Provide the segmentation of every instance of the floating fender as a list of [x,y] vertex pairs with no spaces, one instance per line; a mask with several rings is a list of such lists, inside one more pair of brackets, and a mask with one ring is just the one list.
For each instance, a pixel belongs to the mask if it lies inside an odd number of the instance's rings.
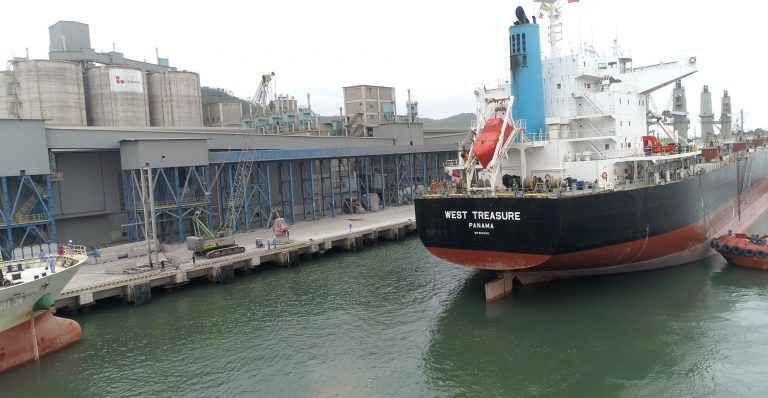
[[719,249],[717,249],[723,253],[729,253],[731,252],[731,248],[729,245],[725,244],[722,244]]
[[732,248],[731,249],[731,253],[735,255],[739,255],[743,254],[743,250],[741,247],[735,246]]
[[766,254],[764,251],[758,250],[755,252],[755,256],[758,258],[763,258],[767,255]]
[[744,255],[750,257],[752,257],[755,253],[753,249],[748,248],[744,250]]

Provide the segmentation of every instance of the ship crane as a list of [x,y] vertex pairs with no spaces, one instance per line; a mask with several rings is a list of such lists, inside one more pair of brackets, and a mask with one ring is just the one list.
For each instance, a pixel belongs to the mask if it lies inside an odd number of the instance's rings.
[[[235,224],[239,218],[245,199],[247,186],[253,169],[253,152],[255,145],[256,131],[255,127],[247,132],[243,136],[231,188],[229,199],[226,206],[224,217],[215,231],[209,230],[199,218],[200,210],[193,215],[195,235],[187,238],[187,248],[194,252],[196,256],[204,256],[208,258],[213,258],[231,254],[244,252],[246,248],[236,245],[233,237]],[[259,87],[252,100],[257,112],[267,115],[269,103],[271,82],[275,74],[271,73],[262,75]]]

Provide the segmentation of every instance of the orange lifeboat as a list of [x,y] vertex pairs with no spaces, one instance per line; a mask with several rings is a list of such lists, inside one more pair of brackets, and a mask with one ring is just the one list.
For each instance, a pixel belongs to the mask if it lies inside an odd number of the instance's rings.
[[764,270],[768,270],[768,235],[748,235],[740,233],[728,234],[715,238],[710,241],[710,246],[723,256],[728,262],[740,266]]
[[[475,156],[485,169],[493,158],[494,154],[499,138],[503,124],[503,118],[492,118],[487,121],[484,126],[481,133],[476,139],[473,145],[472,150]],[[509,137],[513,130],[511,123],[508,123],[505,129],[504,136],[504,141]]]
[[657,137],[653,136],[642,136],[643,146],[646,150],[656,154],[660,153],[664,154],[676,152],[677,148],[677,144],[674,143],[662,144]]

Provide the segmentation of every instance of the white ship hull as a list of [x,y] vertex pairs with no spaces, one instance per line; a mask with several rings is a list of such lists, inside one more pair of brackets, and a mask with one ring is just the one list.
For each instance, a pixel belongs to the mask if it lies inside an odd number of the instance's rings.
[[[34,314],[34,304],[48,293],[54,300],[73,277],[87,257],[81,254],[70,256],[61,256],[55,257],[55,272],[46,271],[46,275],[30,281],[14,285],[0,287],[0,333],[32,318]],[[4,273],[8,276],[6,266],[11,265],[21,264],[25,267],[29,266],[29,270],[44,270],[47,264],[43,259],[30,259],[18,261],[8,261],[0,263]]]

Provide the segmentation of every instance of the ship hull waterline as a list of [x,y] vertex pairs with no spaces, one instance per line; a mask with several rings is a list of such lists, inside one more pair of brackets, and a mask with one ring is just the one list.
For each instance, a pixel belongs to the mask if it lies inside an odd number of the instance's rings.
[[77,343],[81,339],[82,330],[79,324],[73,320],[54,316],[49,309],[33,316],[35,317],[0,333],[0,374],[23,366]]
[[[501,285],[502,297],[508,293],[514,279],[526,284],[571,277],[650,270],[687,263],[714,254],[708,245],[710,237],[732,230],[743,230],[768,208],[768,179],[766,175],[768,151],[763,150],[751,159],[749,190],[741,190],[747,164],[725,166],[708,173],[664,185],[551,199],[506,197],[417,199],[416,204],[416,218],[420,239],[430,253],[451,263],[476,268],[499,271],[499,278],[494,283]],[[498,299],[498,294],[486,292],[486,301]]]

